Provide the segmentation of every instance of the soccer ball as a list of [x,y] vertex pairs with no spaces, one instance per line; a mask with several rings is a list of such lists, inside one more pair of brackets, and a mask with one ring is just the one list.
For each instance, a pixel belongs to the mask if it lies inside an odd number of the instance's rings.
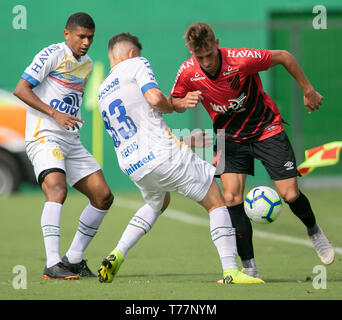
[[269,187],[265,186],[258,186],[260,187],[253,188],[247,195],[244,200],[244,205],[245,211],[248,217],[253,221],[257,223],[264,224],[270,223],[275,221],[280,214],[282,209],[282,203],[281,199],[278,194],[275,190]]

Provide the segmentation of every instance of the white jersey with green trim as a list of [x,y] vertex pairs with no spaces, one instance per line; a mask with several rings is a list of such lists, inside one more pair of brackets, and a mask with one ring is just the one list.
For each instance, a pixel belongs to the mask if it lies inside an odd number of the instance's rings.
[[152,88],[159,88],[149,61],[145,58],[141,57],[136,57],[121,62],[113,67],[109,74],[100,86],[98,95],[99,109],[103,119],[106,130],[112,139],[120,167],[124,173],[128,175],[133,181],[138,181],[154,169],[160,164],[168,161],[172,166],[172,162],[177,163],[183,159],[184,153],[192,152],[189,148],[178,140],[170,131],[161,114],[148,104],[143,93]]
[[[86,55],[76,59],[71,50],[64,41],[61,43],[53,44],[40,51],[34,58],[32,62],[24,71],[22,78],[29,82],[34,87],[33,92],[45,103],[59,111],[65,113],[81,118],[81,107],[84,90],[88,79],[92,69],[92,60]],[[52,135],[71,142],[75,139],[79,139],[78,129],[66,129],[49,116],[31,107],[27,109],[25,139],[27,142],[38,140],[44,141],[44,137]]]

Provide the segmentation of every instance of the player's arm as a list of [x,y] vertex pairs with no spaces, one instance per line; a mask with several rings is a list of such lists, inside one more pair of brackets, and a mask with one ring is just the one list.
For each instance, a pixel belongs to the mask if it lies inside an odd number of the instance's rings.
[[171,97],[171,101],[175,111],[179,113],[183,113],[184,112],[188,109],[197,107],[198,103],[203,99],[202,92],[200,91],[191,91],[193,92],[188,92],[184,98]]
[[73,116],[60,112],[43,102],[32,90],[34,86],[29,82],[21,78],[18,83],[13,93],[16,96],[28,105],[33,108],[52,117],[57,123],[61,125],[67,129],[69,129],[69,127],[74,128],[75,125],[78,129],[78,125],[77,122],[81,122],[84,123],[84,121]]
[[303,71],[293,55],[285,50],[271,50],[272,59],[270,67],[280,64],[284,66],[288,73],[293,76],[295,80],[296,80],[303,91],[304,95],[304,103],[309,113],[319,108],[322,103],[323,96],[322,96],[317,92],[315,90],[309,81],[306,77]]
[[144,94],[144,96],[149,105],[156,109],[158,111],[162,113],[172,113],[173,111],[173,107],[171,103],[171,99],[170,98],[165,96],[158,88],[149,88]]

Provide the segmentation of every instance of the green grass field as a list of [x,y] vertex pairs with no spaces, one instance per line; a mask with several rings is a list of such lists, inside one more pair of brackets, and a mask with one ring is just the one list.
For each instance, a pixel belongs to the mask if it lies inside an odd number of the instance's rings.
[[[216,281],[221,277],[221,265],[215,248],[210,238],[207,213],[197,204],[173,193],[169,213],[159,218],[154,227],[129,253],[115,281],[110,284],[100,284],[96,278],[75,281],[43,280],[42,274],[45,262],[45,255],[40,224],[40,219],[44,198],[40,192],[22,194],[0,199],[1,224],[0,241],[1,245],[0,264],[0,300],[30,300],[45,299],[58,300],[69,299],[134,300],[204,300],[263,299],[292,300],[327,299],[334,300],[342,298],[342,270],[341,266],[342,240],[341,233],[342,223],[341,208],[337,199],[342,199],[342,190],[330,190],[317,191],[304,190],[310,199],[318,221],[338,251],[334,264],[326,268],[327,278],[326,289],[314,289],[313,281],[320,273],[314,273],[314,267],[321,264],[313,249],[306,245],[307,238],[303,225],[285,206],[278,220],[271,225],[255,225],[254,247],[259,271],[266,284],[262,285],[233,285],[227,286],[217,285]],[[91,269],[96,272],[103,257],[113,249],[136,208],[142,200],[139,194],[119,194],[98,233],[88,248],[85,256]],[[87,203],[86,198],[75,192],[70,192],[62,212],[61,231],[61,256],[65,253],[73,238],[80,213]],[[13,280],[17,274],[12,271],[16,265],[23,265],[27,271],[27,289],[17,289],[13,288]],[[183,217],[194,217],[186,222]]]

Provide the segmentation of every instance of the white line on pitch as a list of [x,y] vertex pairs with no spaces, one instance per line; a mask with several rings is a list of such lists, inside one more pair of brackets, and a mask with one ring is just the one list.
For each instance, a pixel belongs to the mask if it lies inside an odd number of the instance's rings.
[[[193,216],[185,212],[173,209],[168,209],[161,215],[168,217],[168,218],[195,225],[209,227],[209,219],[200,217]],[[305,246],[312,247],[311,241],[310,240],[298,238],[290,236],[283,235],[267,232],[257,230],[253,227],[253,236],[260,238],[276,240],[277,241],[291,243]],[[116,205],[132,210],[136,210],[145,204],[138,201],[126,199],[125,200],[121,198],[122,199],[116,199]],[[335,253],[342,255],[342,248],[338,247],[334,247]]]

